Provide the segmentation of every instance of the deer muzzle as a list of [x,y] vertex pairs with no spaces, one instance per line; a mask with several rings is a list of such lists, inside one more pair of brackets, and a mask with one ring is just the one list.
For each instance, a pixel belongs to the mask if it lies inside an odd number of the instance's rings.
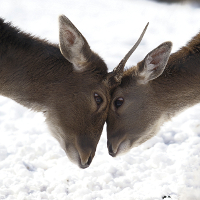
[[131,142],[127,139],[127,135],[125,134],[121,137],[113,137],[109,138],[107,142],[107,146],[109,154],[110,155],[113,157],[117,157],[116,156],[125,152],[129,149],[130,143]]

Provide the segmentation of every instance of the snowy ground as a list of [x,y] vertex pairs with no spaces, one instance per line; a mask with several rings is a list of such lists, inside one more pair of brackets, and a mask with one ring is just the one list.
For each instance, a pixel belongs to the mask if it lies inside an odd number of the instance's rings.
[[[158,135],[121,157],[113,158],[108,155],[106,145],[106,129],[104,129],[95,157],[90,167],[84,170],[80,169],[69,161],[64,152],[59,146],[55,139],[51,137],[45,124],[42,114],[31,112],[12,101],[0,96],[0,199],[13,200],[116,200],[159,200],[163,199],[182,200],[200,200],[200,105],[191,108],[164,125]],[[101,55],[107,63],[110,71],[114,68],[135,42],[148,21],[151,23],[140,46],[128,62],[127,66],[134,65],[139,61],[151,50],[163,42],[169,40],[173,42],[173,52],[177,50],[200,30],[200,8],[193,5],[183,4],[160,4],[152,1],[142,0],[54,0],[15,0],[0,0],[0,16],[12,22],[23,30],[54,42],[58,42],[58,15],[65,14],[78,28],[87,39],[92,49]]]

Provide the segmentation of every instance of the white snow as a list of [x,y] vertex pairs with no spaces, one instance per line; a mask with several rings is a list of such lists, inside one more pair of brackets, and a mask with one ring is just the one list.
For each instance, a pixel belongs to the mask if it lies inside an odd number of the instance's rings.
[[[108,155],[106,144],[106,131],[105,127],[97,149],[96,155],[90,167],[84,170],[71,163],[55,139],[51,137],[44,122],[44,117],[39,113],[34,113],[14,102],[4,97],[0,97],[0,199],[13,200],[132,200],[161,200],[165,195],[166,199],[179,200],[200,200],[200,105],[190,108],[162,126],[159,134],[139,147],[133,149],[121,157],[113,158]],[[138,38],[147,22],[151,22],[142,42],[127,64],[127,66],[133,65],[144,58],[149,51],[166,41],[173,41],[173,53],[199,32],[200,28],[200,7],[188,4],[160,4],[152,1],[142,0],[55,0],[16,0],[0,0],[0,16],[13,23],[23,30],[54,42],[58,42],[58,16],[63,13],[75,24],[88,41],[92,49],[103,57],[111,70],[116,66]]]

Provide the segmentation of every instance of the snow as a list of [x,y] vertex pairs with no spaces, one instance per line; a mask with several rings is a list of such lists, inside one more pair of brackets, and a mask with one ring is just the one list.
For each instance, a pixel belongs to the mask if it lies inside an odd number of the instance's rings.
[[[106,144],[106,126],[98,145],[96,155],[90,167],[84,170],[71,163],[55,139],[49,133],[44,121],[44,117],[39,113],[34,113],[14,102],[4,97],[0,97],[0,199],[13,200],[108,200],[159,200],[163,199],[184,200],[200,200],[200,119],[200,104],[187,110],[163,125],[158,135],[140,146],[120,157],[114,158],[108,155]],[[147,22],[150,22],[149,26],[143,40],[135,53],[129,60],[127,66],[133,65],[144,58],[149,51],[166,41],[173,41],[173,53],[199,32],[200,28],[200,7],[189,4],[160,4],[154,1],[140,0],[98,0],[94,1],[86,0],[47,0],[40,1],[22,0],[15,1],[11,0],[0,0],[0,15],[4,18],[25,31],[57,43],[58,39],[58,16],[63,13],[75,24],[88,41],[92,49],[101,55],[108,65],[110,71],[116,66],[138,38]]]

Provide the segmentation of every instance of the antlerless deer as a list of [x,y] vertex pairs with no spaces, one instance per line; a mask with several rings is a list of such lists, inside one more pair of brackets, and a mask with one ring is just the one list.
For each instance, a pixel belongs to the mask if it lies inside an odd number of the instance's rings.
[[60,16],[59,21],[60,45],[56,45],[22,32],[8,23],[5,23],[3,19],[0,19],[0,94],[10,98],[23,105],[35,111],[43,112],[46,118],[47,124],[53,135],[58,141],[70,159],[82,168],[86,168],[90,165],[95,154],[97,144],[99,140],[107,115],[110,98],[110,90],[116,85],[116,81],[118,74],[114,71],[108,74],[106,65],[102,59],[95,53],[90,48],[86,40],[71,22],[64,16]]
[[152,137],[158,132],[161,125],[175,115],[183,110],[200,102],[200,32],[185,46],[175,53],[170,55],[172,44],[171,42],[165,42],[147,54],[145,58],[135,66],[127,70],[123,71],[125,63],[130,55],[125,57],[124,64],[117,67],[120,72],[121,70],[121,84],[114,90],[107,120],[107,136],[108,140],[107,144],[110,155],[114,157],[131,149],[132,148],[141,144]]

